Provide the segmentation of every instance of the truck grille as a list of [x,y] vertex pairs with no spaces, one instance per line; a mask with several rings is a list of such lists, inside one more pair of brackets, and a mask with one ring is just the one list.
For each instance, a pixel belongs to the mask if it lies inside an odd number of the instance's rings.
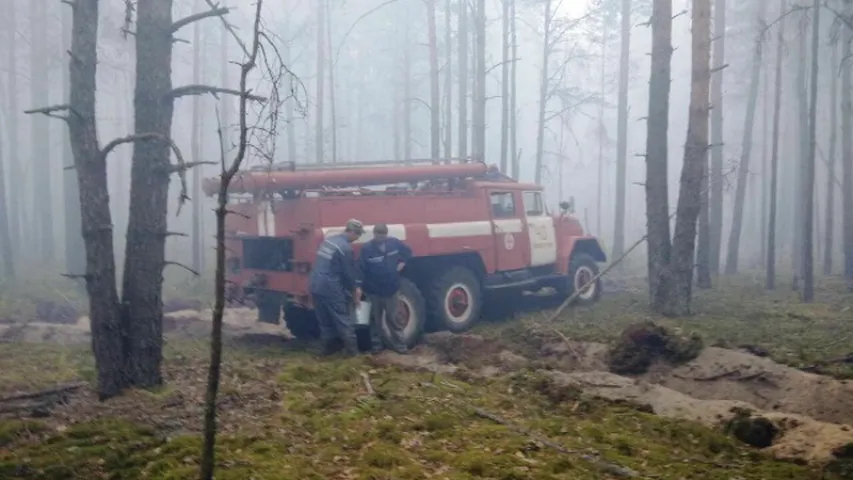
[[255,238],[243,239],[243,268],[250,269],[284,272],[292,272],[293,243],[292,239],[288,238],[274,237],[264,237],[262,238]]

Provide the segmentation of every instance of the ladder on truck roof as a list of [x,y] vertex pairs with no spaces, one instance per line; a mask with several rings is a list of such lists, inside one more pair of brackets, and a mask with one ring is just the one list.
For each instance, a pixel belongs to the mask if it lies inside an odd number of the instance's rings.
[[249,168],[248,170],[254,172],[309,171],[370,168],[420,166],[431,165],[472,163],[482,161],[472,157],[451,157],[453,158],[429,159],[391,160],[345,163],[334,163],[310,164],[298,163],[291,161],[275,163],[271,165],[261,165]]

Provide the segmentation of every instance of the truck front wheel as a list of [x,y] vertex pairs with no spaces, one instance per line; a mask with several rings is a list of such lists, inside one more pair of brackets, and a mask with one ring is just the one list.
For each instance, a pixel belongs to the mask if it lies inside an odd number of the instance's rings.
[[[402,330],[403,341],[409,348],[413,348],[421,338],[426,322],[426,307],[424,298],[417,286],[410,279],[402,278],[398,298],[399,303],[396,314],[396,318],[389,320],[395,322]],[[386,319],[382,324],[380,335],[385,345],[390,348],[392,345]]]
[[575,294],[575,292],[581,291],[575,298],[574,305],[590,305],[595,303],[601,296],[601,282],[600,278],[595,278],[599,273],[598,263],[589,255],[584,253],[574,253],[571,258],[569,268],[569,276],[567,279],[567,297]]
[[482,297],[482,292],[479,280],[471,270],[463,267],[452,267],[436,279],[430,288],[429,301],[430,309],[436,324],[452,332],[457,333],[463,332],[471,328],[475,322],[479,319],[483,304]]

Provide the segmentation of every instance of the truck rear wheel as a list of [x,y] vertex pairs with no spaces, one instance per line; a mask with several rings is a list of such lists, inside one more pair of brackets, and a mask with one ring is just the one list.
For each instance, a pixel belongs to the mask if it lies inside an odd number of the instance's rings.
[[308,309],[300,306],[288,303],[284,308],[284,322],[286,327],[294,337],[300,340],[313,340],[320,337],[320,332],[314,311]]
[[482,308],[482,293],[479,279],[469,269],[462,267],[452,267],[436,279],[430,290],[429,299],[430,309],[436,324],[456,334],[468,330],[479,319]]
[[[410,279],[402,278],[400,288],[398,295],[399,304],[397,310],[396,318],[391,320],[395,322],[402,330],[402,336],[404,342],[408,348],[413,348],[421,338],[426,322],[426,303],[423,296],[417,286]],[[389,348],[393,345],[390,339],[390,333],[387,327],[387,322],[382,322],[382,327],[380,330],[380,336],[384,344]]]
[[567,279],[567,297],[573,295],[578,291],[582,291],[576,297],[573,303],[576,305],[589,305],[593,304],[600,298],[602,290],[600,277],[593,282],[592,281],[599,273],[599,268],[597,263],[590,255],[583,253],[574,253],[571,258],[569,268],[569,276]]

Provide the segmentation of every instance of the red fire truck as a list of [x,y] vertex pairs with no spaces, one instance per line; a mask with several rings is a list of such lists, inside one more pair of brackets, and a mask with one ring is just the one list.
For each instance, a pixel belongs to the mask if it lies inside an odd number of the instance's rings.
[[[387,223],[390,235],[406,242],[415,254],[403,271],[398,318],[408,344],[414,345],[426,326],[462,333],[477,321],[487,295],[508,296],[553,286],[559,294],[569,296],[580,288],[577,303],[593,304],[601,295],[601,283],[593,280],[606,256],[597,239],[585,233],[567,201],[560,204],[561,213],[548,214],[541,186],[517,182],[484,163],[467,159],[410,161],[405,164],[384,162],[299,166],[283,164],[240,172],[233,180],[228,192],[233,213],[227,220],[227,276],[231,301],[242,301],[250,295],[258,309],[260,322],[279,323],[283,311],[285,325],[296,338],[313,338],[319,335],[307,282],[317,248],[325,236],[341,232],[347,219],[357,218],[365,225],[366,233],[355,244],[355,249],[371,239],[373,224]],[[204,181],[205,194],[214,195],[219,188],[219,178],[211,178]]]

